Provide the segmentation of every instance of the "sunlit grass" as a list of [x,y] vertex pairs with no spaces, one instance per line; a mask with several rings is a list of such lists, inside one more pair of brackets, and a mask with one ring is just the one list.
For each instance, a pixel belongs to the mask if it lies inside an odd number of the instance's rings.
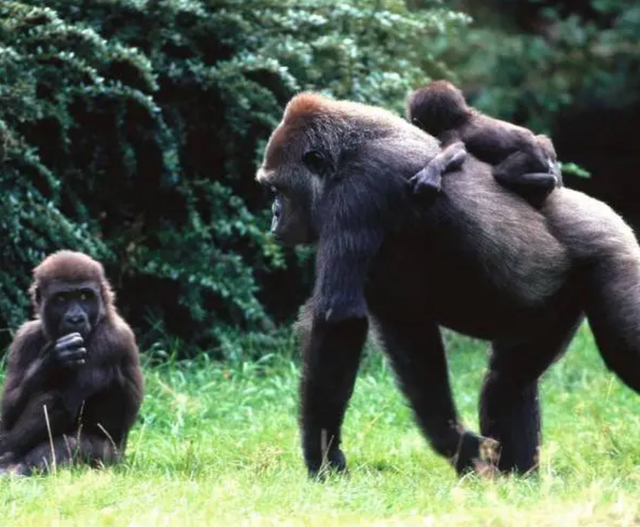
[[[20,480],[0,479],[0,525],[39,526],[74,525],[154,526],[247,525],[434,525],[455,526],[640,525],[640,399],[606,371],[585,327],[566,356],[547,373],[542,388],[544,432],[541,472],[537,478],[457,479],[449,465],[430,450],[419,433],[384,361],[375,352],[366,358],[345,424],[344,444],[351,473],[319,485],[308,481],[302,464],[297,429],[297,367],[286,359],[271,357],[259,363],[228,368],[202,360],[147,369],[147,394],[140,422],[131,435],[126,463],[104,471],[62,470],[53,476]],[[477,396],[486,362],[485,345],[458,338],[450,344],[451,373],[460,410],[466,424],[477,430]]]

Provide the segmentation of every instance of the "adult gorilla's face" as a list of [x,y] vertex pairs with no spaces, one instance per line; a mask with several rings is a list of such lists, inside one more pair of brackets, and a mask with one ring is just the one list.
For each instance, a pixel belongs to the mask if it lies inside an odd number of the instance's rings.
[[314,217],[322,191],[333,170],[333,165],[328,154],[322,153],[305,137],[295,136],[287,127],[277,129],[271,137],[266,149],[263,164],[258,170],[256,179],[261,184],[270,188],[274,195],[272,210],[271,234],[280,242],[290,246],[314,243],[318,240],[319,223]]

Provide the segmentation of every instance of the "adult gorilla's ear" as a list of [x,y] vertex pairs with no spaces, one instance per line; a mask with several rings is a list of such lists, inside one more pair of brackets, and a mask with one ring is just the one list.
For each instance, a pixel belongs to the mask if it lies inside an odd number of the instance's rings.
[[318,150],[310,150],[303,155],[302,160],[307,169],[320,177],[325,178],[332,177],[335,173],[335,168],[331,159]]

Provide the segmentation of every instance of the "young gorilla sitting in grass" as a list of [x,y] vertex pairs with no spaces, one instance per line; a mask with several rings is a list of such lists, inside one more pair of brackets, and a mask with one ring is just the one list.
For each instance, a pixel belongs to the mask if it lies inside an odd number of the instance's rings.
[[0,472],[27,475],[36,470],[46,470],[54,464],[60,466],[80,462],[96,465],[113,463],[119,460],[125,451],[128,433],[137,416],[143,396],[143,381],[135,338],[129,326],[118,314],[113,303],[113,294],[100,263],[80,252],[60,251],[48,257],[34,269],[34,282],[30,290],[37,318],[22,325],[9,349],[7,372],[1,402],[0,441]]

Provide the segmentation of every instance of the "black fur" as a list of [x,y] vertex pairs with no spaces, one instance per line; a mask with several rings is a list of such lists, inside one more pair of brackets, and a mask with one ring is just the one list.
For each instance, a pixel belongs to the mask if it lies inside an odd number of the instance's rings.
[[[539,205],[556,186],[563,184],[555,150],[549,138],[542,135],[537,136],[527,129],[487,116],[468,106],[461,91],[448,81],[438,80],[413,92],[408,100],[408,119],[424,131],[438,137],[446,147],[457,140],[463,142],[468,151],[479,159],[494,166],[493,175],[501,184],[519,194],[535,205]],[[440,191],[440,183],[431,175],[423,171],[415,175],[412,182],[416,192],[429,193]]]
[[[497,440],[500,445],[499,470],[528,472],[536,468],[540,435],[540,418],[537,385],[540,375],[564,351],[584,313],[588,317],[605,361],[633,390],[640,391],[640,250],[631,230],[609,207],[581,193],[560,187],[549,196],[538,211],[494,182],[490,166],[468,155],[461,168],[442,180],[443,194],[428,206],[414,203],[407,181],[421,168],[433,163],[447,171],[450,152],[440,151],[437,140],[403,120],[377,108],[302,93],[288,104],[282,124],[273,132],[256,179],[264,185],[274,184],[285,192],[298,213],[296,221],[309,221],[303,230],[310,233],[303,243],[318,243],[315,290],[302,316],[304,371],[301,386],[301,423],[304,458],[311,474],[316,475],[325,466],[343,470],[347,465],[341,449],[341,428],[370,321],[374,324],[419,424],[436,451],[447,458],[458,471],[495,469]],[[481,437],[465,429],[458,417],[451,394],[440,325],[492,342],[491,357],[481,399]],[[302,163],[305,152],[320,148],[336,163],[332,172],[318,176]],[[289,237],[287,228],[279,231],[284,242]],[[278,224],[289,225],[288,218],[279,217]]]

